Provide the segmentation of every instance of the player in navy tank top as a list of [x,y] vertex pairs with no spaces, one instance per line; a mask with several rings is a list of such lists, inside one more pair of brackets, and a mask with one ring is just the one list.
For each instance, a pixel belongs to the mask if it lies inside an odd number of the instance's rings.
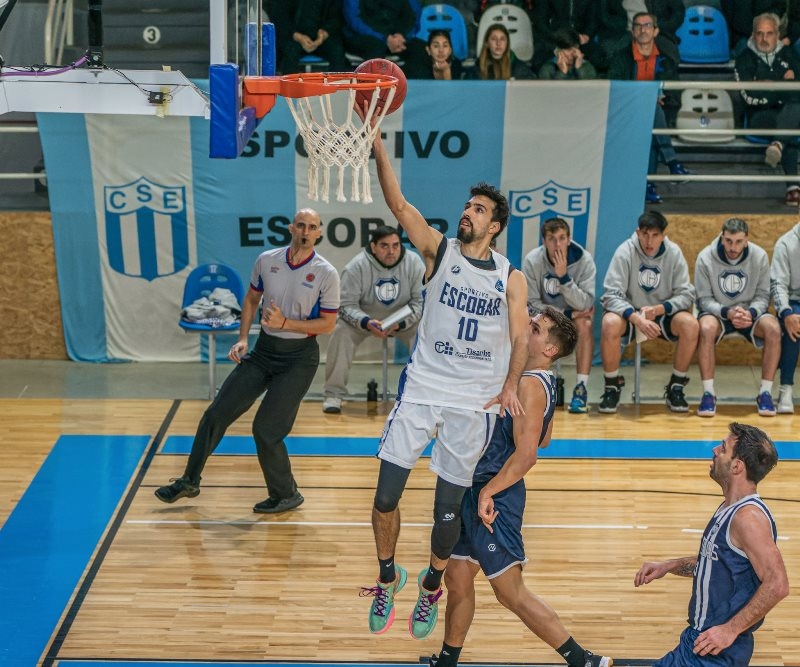
[[585,651],[569,634],[552,608],[526,588],[522,578],[522,569],[527,561],[521,534],[526,497],[524,476],[536,462],[538,448],[547,446],[551,438],[556,401],[555,378],[549,369],[555,360],[573,352],[578,336],[574,322],[557,309],[549,306],[532,318],[526,368],[519,382],[518,393],[525,413],[515,416],[507,415],[497,422],[490,444],[478,464],[473,479],[473,486],[466,492],[462,505],[461,537],[454,550],[445,576],[448,592],[444,642],[439,655],[431,658],[431,667],[456,667],[474,612],[475,598],[474,579],[480,567],[489,580],[498,600],[518,616],[523,623],[560,654],[570,667],[607,667],[613,664],[612,659]]
[[669,573],[693,577],[693,591],[689,606],[688,626],[681,635],[678,646],[653,664],[659,667],[716,666],[747,667],[754,650],[754,631],[760,627],[766,614],[789,593],[788,578],[781,554],[777,547],[777,529],[770,511],[757,492],[757,485],[777,463],[778,457],[774,444],[764,432],[754,426],[732,423],[724,440],[714,447],[710,475],[721,487],[725,498],[710,520],[703,534],[698,556],[644,563],[635,576],[635,586],[646,584]]

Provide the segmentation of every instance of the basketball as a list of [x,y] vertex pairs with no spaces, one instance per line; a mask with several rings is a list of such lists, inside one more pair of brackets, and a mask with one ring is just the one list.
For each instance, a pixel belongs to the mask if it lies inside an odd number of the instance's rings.
[[[396,77],[398,81],[395,89],[395,93],[390,105],[387,110],[387,115],[395,112],[402,104],[405,98],[407,90],[407,81],[402,69],[392,61],[378,58],[365,61],[356,68],[356,73],[368,73]],[[356,94],[356,105],[362,109],[364,104],[372,101],[373,90],[358,90]],[[382,109],[389,94],[390,88],[380,89],[377,111]]]

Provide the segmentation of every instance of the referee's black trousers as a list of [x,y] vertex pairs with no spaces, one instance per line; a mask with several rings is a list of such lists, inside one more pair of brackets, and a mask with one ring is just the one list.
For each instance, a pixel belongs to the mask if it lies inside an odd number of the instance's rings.
[[215,399],[205,412],[198,426],[185,472],[189,479],[198,484],[206,461],[216,448],[229,426],[249,409],[262,393],[266,393],[257,411],[252,426],[259,463],[271,498],[289,498],[297,489],[284,439],[293,426],[300,403],[311,385],[319,363],[319,347],[315,337],[288,340],[268,335],[262,331],[254,348],[231,373],[223,383]]

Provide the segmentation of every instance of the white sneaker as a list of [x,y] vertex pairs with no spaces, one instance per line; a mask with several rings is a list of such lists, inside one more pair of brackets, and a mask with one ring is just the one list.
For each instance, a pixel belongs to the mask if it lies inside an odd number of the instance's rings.
[[780,414],[793,414],[794,410],[792,385],[781,385],[779,392],[779,399],[777,407],[777,412]]
[[783,147],[782,143],[778,141],[772,141],[767,148],[765,152],[765,163],[771,167],[776,168],[781,163]]
[[341,412],[341,408],[342,402],[341,398],[335,397],[326,397],[323,402],[323,412],[330,414],[338,414]]

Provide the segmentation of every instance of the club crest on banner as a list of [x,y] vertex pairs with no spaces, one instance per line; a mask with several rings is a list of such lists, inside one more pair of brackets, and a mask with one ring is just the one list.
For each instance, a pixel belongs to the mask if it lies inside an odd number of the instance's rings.
[[509,194],[510,224],[531,224],[536,226],[538,240],[538,230],[542,223],[553,217],[561,217],[570,224],[572,239],[584,247],[587,247],[591,193],[590,188],[572,188],[550,181],[536,188],[522,191],[513,189]]
[[118,273],[151,281],[156,278],[176,273],[189,264],[189,245],[185,186],[169,186],[156,183],[142,176],[135,181],[119,186],[104,185],[105,232],[109,266]]

